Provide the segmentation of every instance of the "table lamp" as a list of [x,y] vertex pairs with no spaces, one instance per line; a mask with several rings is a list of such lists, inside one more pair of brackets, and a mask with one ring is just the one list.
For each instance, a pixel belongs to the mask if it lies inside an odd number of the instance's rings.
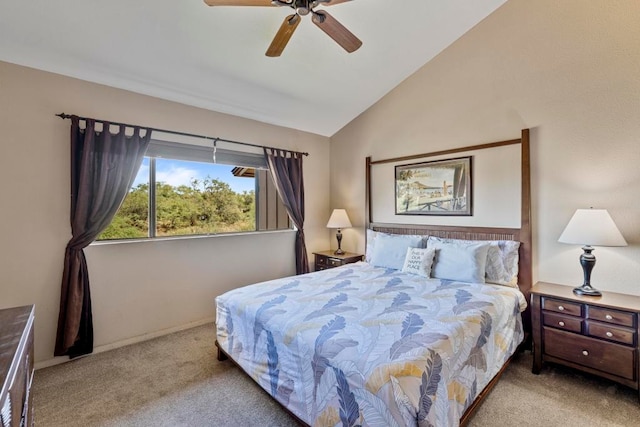
[[345,253],[341,248],[341,242],[342,238],[341,229],[351,227],[352,225],[345,209],[334,209],[331,215],[327,224],[327,228],[336,228],[337,230],[336,236],[338,244],[338,249],[333,253],[337,255],[341,255]]
[[602,296],[601,292],[593,288],[590,283],[591,272],[596,262],[596,257],[592,253],[594,249],[591,245],[598,246],[626,246],[627,243],[617,227],[606,209],[592,209],[578,209],[570,220],[560,237],[558,241],[562,243],[575,244],[582,244],[584,253],[580,256],[580,264],[582,265],[584,277],[584,282],[582,286],[574,288],[573,292],[578,295],[597,296]]

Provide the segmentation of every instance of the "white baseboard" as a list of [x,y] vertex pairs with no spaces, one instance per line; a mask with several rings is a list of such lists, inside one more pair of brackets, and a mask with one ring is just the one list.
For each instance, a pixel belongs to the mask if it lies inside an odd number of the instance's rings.
[[[80,357],[85,357],[133,344],[145,341],[180,331],[215,322],[215,317],[210,317],[178,326],[162,330],[141,335],[116,342],[95,347],[93,353]],[[43,361],[37,362],[33,365],[36,370],[65,363],[71,361],[66,355],[61,357],[56,357]]]

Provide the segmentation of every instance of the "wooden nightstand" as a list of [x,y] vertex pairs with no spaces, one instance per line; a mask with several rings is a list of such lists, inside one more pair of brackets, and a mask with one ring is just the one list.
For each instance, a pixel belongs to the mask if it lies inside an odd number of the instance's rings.
[[329,250],[327,251],[322,251],[313,253],[315,257],[315,271],[318,271],[332,268],[359,261],[362,261],[363,255],[354,253],[346,252],[341,255],[335,255],[333,250]]
[[640,391],[640,357],[638,338],[638,318],[640,311],[640,297],[604,291],[602,297],[588,297],[575,295],[572,291],[572,287],[542,282],[538,282],[531,290],[531,303],[534,351],[533,374],[540,374],[543,362],[551,362],[561,364],[609,379]]

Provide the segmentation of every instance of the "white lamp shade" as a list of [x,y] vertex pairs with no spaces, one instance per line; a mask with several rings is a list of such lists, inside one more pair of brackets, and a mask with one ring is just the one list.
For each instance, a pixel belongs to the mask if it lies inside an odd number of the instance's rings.
[[562,243],[587,245],[594,246],[627,246],[627,243],[617,227],[606,209],[577,209],[561,235],[558,241]]
[[345,209],[334,209],[327,224],[327,228],[348,228],[352,226],[352,225]]

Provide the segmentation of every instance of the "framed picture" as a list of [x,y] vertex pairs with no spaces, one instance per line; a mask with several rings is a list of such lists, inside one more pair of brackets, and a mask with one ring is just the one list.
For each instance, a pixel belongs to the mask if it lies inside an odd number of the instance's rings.
[[471,156],[459,158],[405,165],[395,166],[395,182],[396,214],[401,215],[472,216]]

